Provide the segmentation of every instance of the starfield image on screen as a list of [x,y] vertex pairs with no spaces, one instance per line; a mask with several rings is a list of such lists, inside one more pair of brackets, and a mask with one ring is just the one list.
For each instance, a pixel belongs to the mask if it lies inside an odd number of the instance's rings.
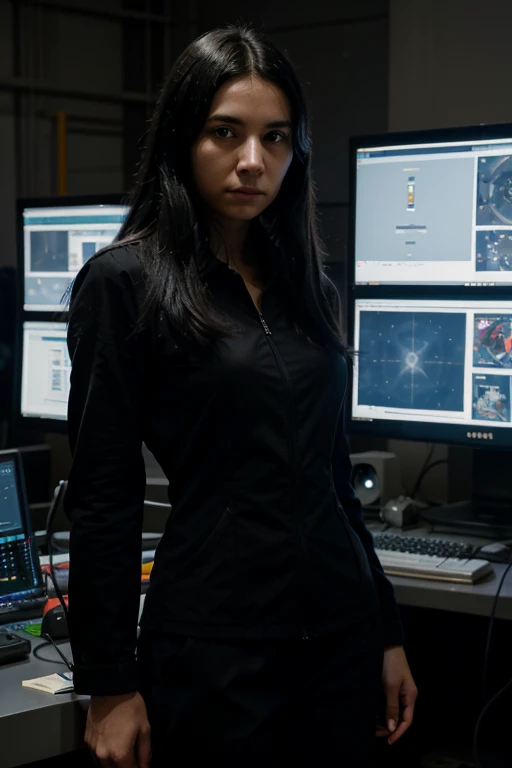
[[466,315],[462,313],[426,312],[399,312],[361,311],[360,316],[360,326],[358,358],[358,404],[396,408],[450,411],[463,411],[464,395],[464,374]]

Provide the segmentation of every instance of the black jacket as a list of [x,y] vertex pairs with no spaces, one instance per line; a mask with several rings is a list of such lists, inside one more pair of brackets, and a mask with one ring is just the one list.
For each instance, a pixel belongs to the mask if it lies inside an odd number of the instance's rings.
[[[135,247],[119,247],[92,257],[79,272],[72,291],[67,343],[72,362],[68,423],[73,462],[64,503],[67,516],[72,520],[69,593],[70,635],[75,667],[75,690],[85,694],[115,694],[137,690],[136,635],[140,588],[141,532],[146,474],[140,445],[144,441],[169,479],[170,516],[157,551],[140,627],[195,636],[248,638],[309,636],[339,630],[374,613],[382,616],[385,645],[403,644],[402,630],[391,583],[383,573],[351,484],[351,469],[344,423],[347,365],[343,355],[324,351],[296,331],[287,311],[278,249],[269,243],[271,274],[262,298],[261,318],[240,276],[206,250],[198,264],[215,305],[239,323],[239,336],[202,348],[179,341],[162,316],[137,334],[132,334],[145,286]],[[324,290],[339,305],[336,287],[325,277]]]

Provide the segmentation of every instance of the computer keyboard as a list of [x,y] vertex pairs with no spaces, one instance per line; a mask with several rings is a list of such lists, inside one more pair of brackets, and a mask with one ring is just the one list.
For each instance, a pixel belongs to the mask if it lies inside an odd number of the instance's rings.
[[42,617],[43,609],[47,599],[46,595],[40,597],[23,599],[10,602],[0,603],[0,625],[9,624]]
[[477,551],[478,547],[468,543],[442,539],[400,535],[401,534],[381,533],[377,533],[373,535],[374,546],[380,550],[404,552],[416,554],[466,559],[471,558]]
[[447,540],[380,533],[376,533],[373,537],[376,553],[385,572],[390,575],[473,584],[495,572],[490,563],[473,557],[478,548],[470,544]]

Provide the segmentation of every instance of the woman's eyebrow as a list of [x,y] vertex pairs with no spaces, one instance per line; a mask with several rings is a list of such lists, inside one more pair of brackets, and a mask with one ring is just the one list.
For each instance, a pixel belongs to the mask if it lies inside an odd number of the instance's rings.
[[[218,121],[244,126],[245,122],[239,118],[223,114],[216,113],[209,117],[207,122]],[[273,121],[266,124],[265,128],[291,128],[291,122],[286,120],[276,120],[278,121]]]

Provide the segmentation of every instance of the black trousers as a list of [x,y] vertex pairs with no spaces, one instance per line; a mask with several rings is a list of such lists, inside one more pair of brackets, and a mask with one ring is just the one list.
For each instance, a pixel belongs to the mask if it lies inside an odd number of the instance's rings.
[[152,732],[153,767],[158,768],[182,768],[202,758],[221,757],[223,766],[289,766],[295,763],[338,768],[366,768],[375,738],[377,715],[382,696],[383,645],[379,617],[374,617],[335,635],[305,639],[227,640],[195,638],[146,632],[140,635],[138,649],[141,677],[140,691],[145,701]]

